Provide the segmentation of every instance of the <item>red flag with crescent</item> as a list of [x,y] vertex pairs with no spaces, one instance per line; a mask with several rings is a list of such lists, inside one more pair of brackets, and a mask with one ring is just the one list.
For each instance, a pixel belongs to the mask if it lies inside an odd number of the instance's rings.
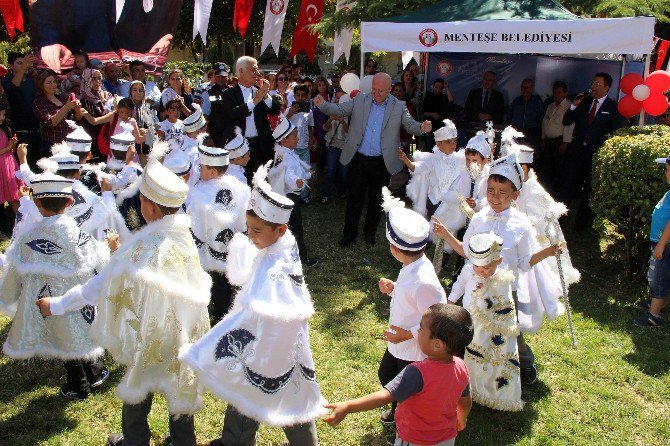
[[19,4],[19,0],[0,0],[0,11],[2,14],[5,25],[10,38],[13,42],[15,35],[15,31],[18,30],[24,33],[24,25],[22,11]]
[[248,25],[252,11],[253,7],[253,0],[236,0],[235,4],[233,20],[233,25],[234,29],[238,31],[242,37],[245,37],[247,30]]
[[319,23],[322,16],[324,4],[324,0],[302,0],[299,16],[293,39],[290,56],[291,58],[303,49],[312,63],[314,60],[318,38],[318,33],[313,33],[307,26]]

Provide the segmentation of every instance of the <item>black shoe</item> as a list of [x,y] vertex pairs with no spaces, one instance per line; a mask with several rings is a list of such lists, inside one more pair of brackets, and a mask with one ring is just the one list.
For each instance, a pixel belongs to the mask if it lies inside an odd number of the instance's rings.
[[344,237],[338,241],[338,245],[341,247],[347,247],[351,245],[355,245],[357,240]]
[[329,197],[322,197],[320,200],[320,204],[325,205],[329,204],[331,200]]
[[61,395],[68,399],[76,401],[82,401],[88,399],[88,393],[73,390],[65,383],[61,388]]
[[382,423],[388,425],[395,425],[394,412],[392,409],[388,409],[382,413],[380,417]]
[[109,378],[110,374],[109,370],[107,368],[103,368],[98,380],[91,384],[90,385],[91,389],[95,389],[101,387],[108,378]]
[[318,264],[318,259],[314,258],[306,257],[302,259],[301,258],[302,263],[307,266],[310,267],[312,267]]
[[655,316],[650,313],[647,313],[633,320],[633,324],[637,326],[644,327],[662,327],[665,323],[660,316]]
[[174,446],[170,435],[168,435],[164,440],[164,446]]
[[531,366],[526,368],[522,368],[520,371],[521,382],[526,385],[531,385],[536,382],[538,378],[538,374],[537,369],[535,365],[531,365]]
[[[636,302],[635,302],[634,306],[643,310],[648,311],[650,310],[651,306],[651,299],[643,299]],[[660,311],[661,313],[665,313],[667,308],[663,307]]]
[[118,433],[113,433],[108,435],[106,446],[122,446],[123,442],[123,435]]
[[389,435],[386,440],[386,444],[389,446],[395,446],[396,435]]
[[302,198],[301,200],[304,206],[309,206],[311,205],[311,201],[309,197],[304,197],[306,198]]
[[366,235],[365,238],[365,243],[368,245],[375,245],[376,243],[375,235],[373,234],[369,235]]
[[225,446],[221,438],[217,438],[217,439],[210,441],[209,446]]

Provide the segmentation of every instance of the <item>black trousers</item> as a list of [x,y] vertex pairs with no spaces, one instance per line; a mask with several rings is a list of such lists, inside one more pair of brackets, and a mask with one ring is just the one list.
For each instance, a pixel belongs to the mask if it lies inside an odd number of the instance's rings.
[[[405,367],[414,361],[407,361],[394,357],[387,348],[381,360],[378,370],[378,375],[381,385],[384,386],[393,380]],[[397,406],[397,402],[393,402],[392,408],[393,412]]]
[[209,273],[212,279],[212,283],[210,303],[210,316],[211,324],[213,325],[219,322],[229,311],[232,303],[232,287],[223,273],[213,271]]
[[568,155],[567,150],[564,154],[560,152],[560,147],[563,142],[563,136],[554,138],[543,138],[544,148],[545,149],[541,150],[540,161],[548,190],[554,195],[560,192],[566,172],[566,163]]
[[349,240],[355,241],[358,234],[358,227],[363,210],[363,206],[366,196],[368,200],[366,216],[363,231],[365,236],[374,236],[382,215],[381,201],[382,203],[381,188],[389,184],[390,175],[386,167],[382,156],[371,157],[356,153],[354,157],[349,164],[348,190],[343,237]]
[[254,174],[259,166],[263,165],[269,160],[273,159],[274,153],[272,147],[263,147],[260,141],[259,137],[251,137],[247,139],[249,146],[250,159],[245,169],[245,175],[250,185]]
[[[152,407],[153,394],[149,394],[145,400],[136,405],[132,405],[124,403],[122,409],[122,422],[123,446],[150,446],[150,440],[151,434],[148,422],[148,415]],[[169,426],[171,441],[174,446],[196,446],[196,440],[193,416],[182,415],[177,418],[170,414],[169,419]]]
[[83,397],[91,393],[91,385],[100,379],[104,367],[102,357],[93,361],[87,360],[76,360],[64,361],[64,366],[66,370],[66,382],[69,388],[73,390]]
[[575,225],[578,227],[587,225],[591,210],[589,204],[591,192],[593,152],[585,146],[581,147],[572,147],[568,162],[566,174],[559,200],[568,206],[573,197],[581,190],[581,200],[575,216]]
[[294,206],[289,218],[288,225],[296,240],[301,260],[304,260],[307,256],[307,249],[304,240],[304,231],[302,217],[302,201],[299,194],[290,193],[286,196],[294,202]]

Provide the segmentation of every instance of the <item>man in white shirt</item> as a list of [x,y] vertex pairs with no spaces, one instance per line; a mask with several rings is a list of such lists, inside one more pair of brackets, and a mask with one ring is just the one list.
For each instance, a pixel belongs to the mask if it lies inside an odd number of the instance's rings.
[[567,85],[562,81],[556,81],[553,85],[553,102],[549,104],[545,113],[542,123],[542,144],[538,166],[543,173],[547,183],[546,186],[549,191],[553,193],[557,191],[560,187],[560,182],[563,176],[568,152],[568,146],[572,140],[572,136],[574,129],[574,124],[567,126],[563,124],[563,117],[566,111],[571,105],[567,98]]
[[[221,102],[223,110],[222,117],[216,124],[221,126],[223,141],[214,141],[215,145],[222,147],[228,141],[236,137],[235,128],[239,127],[242,131],[250,146],[250,159],[246,171],[247,178],[251,178],[257,167],[273,158],[274,140],[267,115],[276,116],[280,113],[280,104],[268,95],[270,86],[268,81],[262,78],[256,59],[248,56],[241,56],[236,63],[236,72],[238,79],[238,85],[227,89],[222,94]],[[210,126],[214,124],[214,117],[210,115]]]
[[[153,81],[147,81],[146,76],[145,65],[143,61],[135,60],[129,63],[129,68],[131,79],[140,81],[145,85],[146,99],[152,105],[160,100],[161,96],[161,91]],[[124,97],[130,97],[130,91],[129,91],[131,82],[125,82],[119,86],[119,94]]]

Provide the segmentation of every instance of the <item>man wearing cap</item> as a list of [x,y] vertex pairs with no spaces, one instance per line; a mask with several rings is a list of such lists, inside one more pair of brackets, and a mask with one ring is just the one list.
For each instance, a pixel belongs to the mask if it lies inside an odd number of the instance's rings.
[[196,446],[193,416],[202,406],[202,385],[194,377],[194,371],[177,360],[177,352],[187,343],[199,339],[209,328],[207,309],[211,280],[201,266],[197,250],[190,231],[190,217],[178,213],[187,196],[188,185],[154,158],[147,163],[140,188],[142,212],[148,223],[131,241],[118,249],[109,264],[85,284],[74,287],[62,295],[40,299],[37,303],[44,316],[59,315],[89,305],[97,305],[97,314],[90,328],[91,337],[110,353],[117,362],[125,366],[125,373],[116,391],[123,403],[121,422],[123,434],[111,434],[107,440],[107,446],[120,446],[124,444],[149,444],[151,435],[147,420],[154,393],[161,393],[168,403],[170,438],[175,445]]
[[[246,173],[248,180],[258,167],[273,158],[273,152],[274,142],[268,116],[277,116],[280,112],[279,102],[268,94],[270,86],[266,79],[262,79],[256,59],[246,56],[241,56],[236,63],[236,71],[238,79],[238,85],[227,89],[222,95],[223,119],[218,120],[217,124],[222,126],[223,141],[215,139],[213,134],[214,144],[222,148],[228,140],[235,138],[235,127],[242,129],[242,133],[247,140],[250,148],[250,160],[247,166]],[[214,123],[211,116],[210,123]]]
[[392,82],[390,76],[385,73],[376,73],[373,78],[371,94],[358,94],[352,101],[335,103],[327,102],[318,94],[314,99],[314,105],[327,115],[336,116],[351,116],[348,141],[342,151],[340,163],[349,166],[349,182],[343,236],[339,243],[343,248],[356,242],[359,224],[366,195],[368,199],[367,213],[363,230],[366,243],[375,244],[375,233],[381,217],[381,188],[389,184],[391,177],[402,170],[402,163],[398,158],[397,151],[400,146],[400,127],[404,128],[410,134],[421,135],[430,131],[432,127],[430,121],[418,122],[411,117],[404,103],[390,94]]
[[212,106],[214,105],[214,113],[218,113],[222,112],[221,105],[221,93],[227,88],[230,70],[226,64],[222,62],[217,62],[212,65],[212,77],[211,81],[206,89],[202,94],[202,107],[204,115],[209,117],[213,112]]

